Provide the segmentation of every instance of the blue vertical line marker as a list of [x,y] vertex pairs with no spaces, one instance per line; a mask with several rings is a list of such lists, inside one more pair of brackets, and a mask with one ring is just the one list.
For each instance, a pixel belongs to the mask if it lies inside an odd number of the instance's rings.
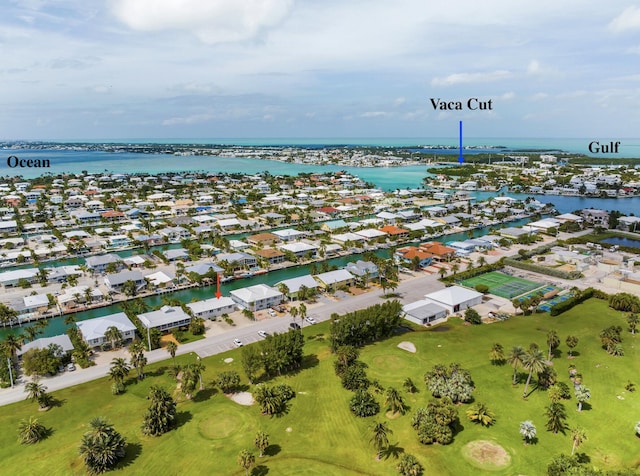
[[459,121],[459,162],[461,165],[464,161],[463,153],[462,152],[463,148],[462,143],[462,121]]

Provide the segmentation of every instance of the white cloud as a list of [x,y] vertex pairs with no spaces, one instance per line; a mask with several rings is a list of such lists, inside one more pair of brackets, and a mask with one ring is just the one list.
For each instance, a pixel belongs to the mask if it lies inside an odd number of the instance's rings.
[[640,30],[640,7],[634,6],[630,6],[621,13],[609,23],[608,28],[615,33],[621,33],[630,30]]
[[537,74],[541,72],[541,69],[539,61],[534,59],[535,60],[530,61],[530,62],[527,68],[527,72],[530,74]]
[[162,125],[167,126],[182,124],[195,124],[205,122],[210,120],[216,117],[212,114],[194,114],[194,115],[183,117],[173,117],[162,121]]
[[444,77],[436,77],[430,82],[434,86],[450,86],[458,84],[480,83],[498,81],[508,79],[513,76],[509,70],[497,70],[495,71],[480,73],[457,73]]
[[549,97],[548,93],[540,92],[535,94],[530,98],[534,101],[540,101],[545,99]]
[[515,98],[516,96],[516,94],[512,91],[508,92],[507,92],[501,95],[500,98],[503,101],[509,101]]
[[276,26],[287,16],[293,5],[293,0],[114,0],[112,5],[115,16],[132,29],[140,31],[158,31],[175,30],[193,33],[204,43],[214,44],[247,40],[254,38],[266,29]]
[[394,101],[394,105],[396,106],[400,106],[406,103],[406,98],[404,97],[399,97]]
[[373,118],[384,117],[388,115],[388,113],[383,111],[369,111],[361,114],[360,117],[365,118]]

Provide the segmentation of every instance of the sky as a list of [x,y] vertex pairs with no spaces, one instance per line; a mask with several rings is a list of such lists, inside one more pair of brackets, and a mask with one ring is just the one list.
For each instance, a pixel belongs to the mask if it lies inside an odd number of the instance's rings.
[[[631,1],[555,0],[191,0],[1,0],[0,5],[0,140],[75,140],[157,138],[443,137],[456,136],[461,119],[468,137],[531,137],[612,139],[638,137],[640,117],[640,5]],[[462,111],[434,110],[430,98],[462,102]],[[492,110],[465,110],[469,97],[492,102]]]

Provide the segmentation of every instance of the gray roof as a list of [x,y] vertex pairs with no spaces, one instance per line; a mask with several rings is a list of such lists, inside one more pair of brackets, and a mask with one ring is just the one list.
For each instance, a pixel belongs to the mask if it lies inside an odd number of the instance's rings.
[[402,309],[406,314],[418,319],[423,320],[428,320],[432,317],[439,314],[446,313],[447,309],[435,303],[425,300],[421,300],[416,302],[405,305]]
[[318,283],[313,279],[313,277],[309,274],[298,277],[288,279],[278,282],[275,286],[277,289],[280,284],[286,285],[289,290],[289,293],[294,293],[298,292],[303,285],[309,289],[314,289],[318,287]]
[[164,306],[159,310],[137,315],[143,326],[148,328],[159,327],[165,325],[170,325],[182,321],[191,319],[189,315],[184,312],[180,306]]
[[348,263],[345,269],[351,273],[358,276],[363,276],[368,273],[373,274],[377,273],[379,270],[377,266],[374,263],[361,260],[357,260],[355,263],[353,262]]
[[104,337],[106,330],[110,327],[114,326],[123,333],[129,331],[134,331],[136,328],[124,313],[121,312],[101,317],[89,319],[84,321],[77,322],[77,326],[80,330],[85,340],[87,341]]
[[50,337],[46,337],[40,338],[28,343],[23,345],[21,349],[17,353],[17,355],[22,355],[29,350],[33,348],[41,349],[45,349],[51,344],[55,344],[60,345],[65,352],[71,352],[74,348],[68,335],[63,334],[58,336]]
[[117,263],[122,261],[118,255],[112,254],[103,255],[87,257],[85,261],[88,267],[95,267],[109,264],[110,263]]
[[109,284],[113,286],[122,284],[128,281],[138,282],[139,281],[144,280],[144,277],[140,271],[135,270],[131,271],[124,271],[114,274],[110,274],[105,277],[105,283],[108,279]]

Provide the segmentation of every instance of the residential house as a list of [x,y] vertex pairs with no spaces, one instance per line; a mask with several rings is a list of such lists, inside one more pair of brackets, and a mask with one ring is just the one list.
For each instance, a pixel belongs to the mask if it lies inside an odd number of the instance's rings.
[[140,314],[137,316],[143,326],[148,329],[154,328],[163,331],[167,331],[176,328],[187,326],[191,323],[191,317],[179,306],[162,306],[159,310]]
[[282,301],[284,296],[280,291],[264,284],[260,284],[252,286],[230,291],[230,296],[241,308],[248,309],[252,311],[257,311],[279,305]]
[[127,282],[130,281],[134,283],[136,292],[138,292],[145,288],[147,284],[141,272],[137,270],[128,271],[126,270],[115,274],[109,274],[104,278],[104,282],[110,292],[122,292],[123,285]]
[[355,276],[345,269],[337,270],[319,274],[314,277],[319,282],[321,287],[328,290],[334,290],[343,286],[352,286],[355,282]]
[[379,269],[375,263],[368,261],[358,260],[355,262],[350,262],[346,265],[345,270],[352,274],[357,279],[362,282],[367,282],[372,279],[375,279],[379,277]]
[[255,251],[255,255],[266,260],[270,265],[272,265],[284,262],[286,257],[285,253],[276,249],[270,248],[262,249]]
[[120,312],[101,317],[94,318],[77,322],[76,324],[84,341],[91,347],[98,347],[108,342],[104,335],[110,327],[116,327],[120,332],[122,336],[122,342],[132,341],[135,337],[136,327],[123,312]]
[[286,286],[288,290],[287,297],[290,299],[298,299],[301,288],[312,289],[317,289],[319,285],[317,281],[309,274],[301,276],[284,280],[277,283],[275,287],[279,289],[280,285],[282,284]]
[[213,319],[224,314],[228,314],[234,312],[236,309],[236,302],[229,297],[222,297],[220,298],[212,298],[205,300],[188,303],[187,306],[192,312],[195,317],[207,319]]
[[117,271],[123,268],[124,264],[122,260],[118,255],[112,254],[107,254],[101,255],[87,257],[85,260],[86,267],[94,273],[100,274],[104,274],[108,268],[112,263],[116,271]]

